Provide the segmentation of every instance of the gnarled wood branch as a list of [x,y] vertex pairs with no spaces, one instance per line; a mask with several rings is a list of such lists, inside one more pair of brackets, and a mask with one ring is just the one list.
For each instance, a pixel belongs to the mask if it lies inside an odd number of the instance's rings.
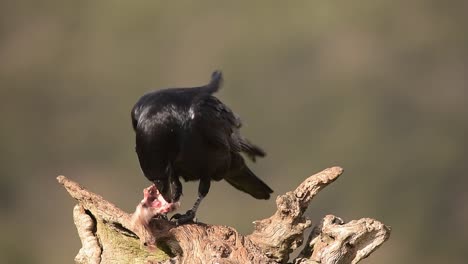
[[[303,216],[311,200],[319,191],[339,177],[343,171],[340,167],[333,167],[311,176],[298,186],[295,190],[279,196],[276,200],[277,210],[271,217],[255,222],[255,230],[251,235],[243,236],[231,227],[196,223],[177,226],[172,222],[162,219],[153,219],[150,224],[150,229],[132,223],[131,216],[100,196],[89,191],[63,176],[56,178],[78,202],[74,209],[74,220],[83,246],[74,260],[78,263],[287,263],[290,253],[302,244],[304,231],[311,226],[311,221]],[[293,263],[356,263],[370,254],[389,238],[390,229],[378,221],[367,218],[345,224],[340,218],[328,215],[313,230],[303,250]]]

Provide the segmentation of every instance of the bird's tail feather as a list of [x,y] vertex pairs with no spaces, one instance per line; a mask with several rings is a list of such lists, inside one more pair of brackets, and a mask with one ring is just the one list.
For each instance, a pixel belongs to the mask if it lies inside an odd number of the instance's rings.
[[212,73],[210,82],[205,86],[203,87],[205,91],[211,94],[217,92],[220,88],[222,84],[223,81],[222,72],[218,70],[217,70]]
[[270,194],[274,191],[254,174],[247,166],[243,166],[241,169],[229,172],[224,179],[230,184],[237,189],[247,193],[257,199],[270,199]]

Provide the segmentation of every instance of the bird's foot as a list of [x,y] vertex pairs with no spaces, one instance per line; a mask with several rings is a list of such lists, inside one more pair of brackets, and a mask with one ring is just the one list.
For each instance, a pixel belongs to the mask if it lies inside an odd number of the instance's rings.
[[195,218],[195,213],[193,210],[189,210],[184,214],[180,214],[178,213],[173,215],[170,220],[172,221],[174,218],[174,222],[177,224],[175,225],[181,225],[189,223],[193,223]]

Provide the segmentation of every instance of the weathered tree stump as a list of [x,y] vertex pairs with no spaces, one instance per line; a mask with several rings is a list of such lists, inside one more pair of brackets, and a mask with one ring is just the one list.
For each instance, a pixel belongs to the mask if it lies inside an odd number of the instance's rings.
[[[270,218],[255,221],[255,229],[251,235],[243,236],[231,227],[196,223],[177,226],[172,222],[162,219],[152,219],[149,229],[132,222],[131,216],[100,196],[89,191],[63,176],[56,178],[78,202],[73,211],[74,220],[83,246],[74,260],[78,263],[251,263],[288,263],[290,253],[302,244],[304,231],[311,226],[311,222],[303,215],[313,197],[322,189],[340,176],[343,171],[341,167],[331,167],[310,177],[293,190],[276,198],[277,210]],[[305,246],[298,257],[290,263],[356,263],[368,256],[389,238],[390,228],[373,219],[365,218],[347,223],[334,215],[327,215],[312,231]]]

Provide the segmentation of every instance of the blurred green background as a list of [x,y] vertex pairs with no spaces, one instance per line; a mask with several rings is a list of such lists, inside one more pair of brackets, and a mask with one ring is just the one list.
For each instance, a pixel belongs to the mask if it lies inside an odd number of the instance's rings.
[[[150,184],[141,173],[134,150],[134,138],[130,120],[130,109],[142,94],[152,89],[206,84],[213,69],[222,69],[225,75],[225,84],[218,96],[244,119],[243,134],[267,150],[268,156],[250,167],[275,190],[275,196],[294,188],[306,177],[327,167],[339,165],[345,168],[345,174],[316,198],[306,214],[316,223],[329,212],[348,220],[371,216],[393,227],[391,239],[369,259],[366,263],[465,263],[468,242],[467,171],[468,141],[468,41],[467,20],[468,1],[437,1],[367,0],[358,2],[348,1],[206,1],[202,2],[166,1],[1,1],[0,8],[0,106],[2,128],[0,132],[0,206],[0,263],[71,263],[81,245],[72,220],[73,201],[55,179],[58,174],[66,175],[130,212],[142,198],[142,189]],[[215,183],[198,213],[202,222],[231,225],[246,234],[252,230],[251,221],[269,216],[275,209],[274,200],[258,201],[221,182]],[[183,211],[192,205],[196,195],[197,183],[184,184]]]

